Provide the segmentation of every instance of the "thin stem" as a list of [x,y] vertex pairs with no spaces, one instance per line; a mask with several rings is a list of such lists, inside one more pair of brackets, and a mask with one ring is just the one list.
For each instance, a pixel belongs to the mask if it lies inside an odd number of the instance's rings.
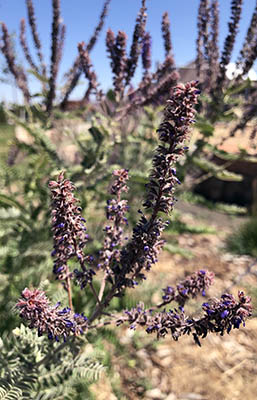
[[91,281],[89,284],[89,285],[92,291],[92,292],[98,303],[99,304],[100,304],[100,300],[98,296],[92,283]]
[[[43,364],[44,364],[51,359],[54,355],[60,351],[68,345],[69,345],[69,341],[67,341],[62,343],[58,346],[58,347],[51,352],[50,352],[42,359],[37,363],[35,365],[37,368]],[[73,340],[75,339],[73,338],[72,338]]]
[[114,296],[116,291],[117,285],[118,287],[118,281],[113,287],[109,293],[103,301],[98,305],[93,313],[89,319],[89,324],[95,320],[98,316],[102,314],[102,310],[106,307]]
[[115,321],[105,321],[105,322],[89,326],[89,329],[100,328],[111,324]]
[[105,272],[103,279],[101,283],[101,287],[100,288],[98,297],[100,301],[101,302],[103,295],[106,283],[106,281],[107,275],[108,275],[106,271]]
[[68,294],[68,298],[69,304],[70,309],[73,311],[72,296],[72,292],[70,278],[68,267],[68,265],[66,270],[67,272],[67,276],[65,280],[66,280],[66,286]]
[[[214,173],[211,171],[201,176],[197,179],[194,180],[194,186],[200,184],[206,180],[214,176]],[[227,168],[231,166],[231,165],[235,162],[230,160],[223,164],[218,168],[216,169],[215,173],[222,171]]]

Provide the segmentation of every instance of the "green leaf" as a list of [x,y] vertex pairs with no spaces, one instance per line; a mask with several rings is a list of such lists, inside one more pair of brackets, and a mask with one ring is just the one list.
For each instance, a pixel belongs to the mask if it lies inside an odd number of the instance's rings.
[[243,176],[239,174],[234,173],[227,170],[225,170],[217,172],[214,176],[219,179],[224,181],[241,182],[243,180]]
[[195,124],[195,127],[206,137],[208,137],[213,136],[214,130],[214,126],[206,121],[198,119]]
[[218,179],[226,181],[232,181],[239,182],[243,180],[243,176],[239,174],[234,173],[227,170],[222,165],[220,166],[210,161],[203,158],[192,157],[192,163],[204,171],[208,173],[211,173],[212,176],[217,178]]
[[94,126],[93,126],[89,128],[89,131],[91,134],[96,143],[99,145],[102,143],[103,139],[103,135],[99,128],[98,128]]
[[17,208],[23,212],[27,213],[27,211],[18,201],[11,197],[0,193],[0,204],[6,207],[13,207]]
[[130,179],[131,182],[139,183],[141,184],[145,184],[147,183],[149,179],[147,174],[139,171],[133,172],[132,170],[129,174],[131,178]]
[[233,85],[225,91],[225,95],[228,96],[229,96],[241,93],[242,92],[246,89],[251,87],[251,81],[248,79],[241,84]]
[[49,82],[48,78],[40,74],[37,71],[30,69],[28,70],[27,71],[27,72],[35,76],[39,81],[43,83],[47,83],[48,84]]
[[107,99],[114,103],[116,103],[116,96],[114,90],[110,89],[109,89],[106,94]]

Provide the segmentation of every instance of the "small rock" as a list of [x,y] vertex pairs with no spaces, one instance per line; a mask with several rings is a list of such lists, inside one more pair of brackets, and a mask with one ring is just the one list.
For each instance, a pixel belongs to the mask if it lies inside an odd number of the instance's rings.
[[171,352],[170,348],[166,347],[162,347],[164,348],[159,348],[157,351],[157,355],[161,358],[166,358],[167,356],[171,356]]
[[146,391],[145,396],[151,399],[159,400],[166,399],[166,394],[163,394],[159,388],[154,388],[156,389],[153,389]]
[[183,396],[179,399],[182,400],[202,400],[206,399],[201,395],[196,393],[186,393],[181,395]]
[[174,393],[170,393],[166,398],[165,400],[177,400],[177,398],[175,394]]

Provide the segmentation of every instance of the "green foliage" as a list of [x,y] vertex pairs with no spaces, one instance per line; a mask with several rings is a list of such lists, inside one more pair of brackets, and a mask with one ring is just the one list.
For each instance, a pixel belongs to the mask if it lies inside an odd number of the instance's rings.
[[198,194],[196,194],[190,191],[188,191],[180,194],[180,199],[187,202],[191,204],[200,205],[205,207],[211,210],[222,212],[231,215],[244,215],[247,213],[247,209],[245,207],[241,207],[236,205],[216,202],[215,203],[208,200],[202,196]]
[[[231,84],[225,89],[220,91],[218,101],[210,94],[204,94],[200,96],[199,108],[195,125],[197,132],[196,140],[187,154],[184,164],[181,170],[181,175],[186,182],[186,190],[193,190],[196,185],[203,182],[212,177],[224,181],[228,181],[239,182],[243,180],[243,176],[237,173],[234,173],[228,170],[234,161],[247,159],[247,155],[245,151],[241,150],[238,154],[233,154],[228,151],[220,150],[219,145],[230,136],[229,125],[226,137],[218,137],[215,141],[215,145],[211,144],[211,140],[216,136],[216,128],[220,122],[227,122],[236,121],[238,117],[235,111],[237,107],[241,107],[244,100],[244,90],[249,85],[245,83],[234,86]],[[224,161],[221,166],[215,162],[215,156]]]
[[210,161],[200,157],[193,157],[191,162],[205,172],[208,172],[208,176],[209,178],[209,174],[213,177],[225,181],[234,181],[238,182],[242,181],[243,177],[239,174],[233,173],[225,169],[224,170],[224,165],[220,166]]
[[244,254],[254,256],[252,257],[257,257],[257,217],[252,217],[249,221],[242,225],[238,231],[227,239],[227,249],[232,252],[237,254],[244,255]]
[[5,156],[5,155],[8,151],[9,147],[8,142],[13,139],[14,133],[14,126],[6,123],[0,123],[0,156],[1,158]]
[[198,223],[193,225],[183,222],[181,217],[179,213],[175,218],[176,219],[172,219],[171,224],[166,228],[165,233],[166,234],[181,234],[185,233],[198,234],[211,234],[216,233],[215,229],[209,226],[202,224]]
[[0,263],[2,282],[0,295],[1,301],[0,311],[3,316],[0,322],[0,331],[10,330],[17,323],[16,318],[10,311],[14,301],[16,300],[24,286],[39,284],[41,279],[46,279],[51,270],[51,262],[50,258],[51,242],[48,205],[47,175],[56,168],[56,158],[51,149],[47,145],[47,141],[39,139],[30,145],[25,145],[17,140],[10,145],[16,147],[19,153],[19,162],[8,166],[8,157],[7,153],[0,161],[0,185],[2,193],[0,195],[0,249],[1,259]]
[[21,325],[20,328],[16,328],[11,335],[6,335],[1,342],[0,369],[0,399],[10,400],[17,399],[31,399],[40,400],[63,399],[67,400],[72,399],[80,400],[82,394],[86,395],[90,384],[98,379],[104,368],[99,361],[100,353],[92,352],[88,343],[84,340],[76,338],[65,344],[52,343],[46,338],[42,337],[38,337],[36,333]]
[[195,124],[195,128],[197,128],[205,138],[207,138],[214,135],[214,127],[206,118],[201,115],[199,115]]

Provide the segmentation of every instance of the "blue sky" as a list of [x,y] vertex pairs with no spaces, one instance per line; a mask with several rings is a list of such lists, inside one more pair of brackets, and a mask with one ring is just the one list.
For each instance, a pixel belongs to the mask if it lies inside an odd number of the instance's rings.
[[[147,0],[147,8],[148,20],[146,29],[151,32],[153,44],[152,53],[153,67],[157,61],[162,61],[164,56],[163,42],[161,34],[161,20],[163,12],[168,11],[171,23],[171,30],[174,54],[177,65],[181,66],[194,59],[195,55],[195,44],[197,32],[196,28],[199,0]],[[61,85],[63,74],[71,65],[77,54],[77,42],[83,41],[88,42],[100,15],[104,0],[61,0],[62,15],[67,31],[63,58],[59,75],[59,81]],[[106,30],[110,27],[116,34],[119,29],[125,31],[128,36],[128,45],[130,45],[135,21],[141,2],[140,0],[111,0],[109,12],[105,22],[104,28],[96,45],[91,54],[91,58],[103,90],[111,86],[111,71],[108,59],[106,55],[105,40]],[[51,0],[33,0],[38,24],[38,29],[46,60],[49,60],[50,51],[51,17]],[[27,17],[25,0],[0,0],[0,17],[7,25],[10,33],[16,33],[18,38],[20,18]],[[240,48],[249,24],[256,0],[244,0],[243,11],[239,32],[233,55],[234,59]],[[230,6],[231,0],[220,0],[220,46],[222,46],[228,30],[227,24],[230,14]],[[9,86],[0,84],[0,99],[11,100],[16,100],[17,92]],[[77,98],[84,93],[87,84],[81,84],[76,90],[72,97]],[[16,50],[20,61],[24,61],[22,55],[18,41]],[[32,78],[31,83],[32,89],[37,90],[36,85]],[[140,68],[135,77],[135,82],[140,78]],[[31,35],[27,28],[29,42],[31,45]],[[4,61],[1,53],[0,64]]]

